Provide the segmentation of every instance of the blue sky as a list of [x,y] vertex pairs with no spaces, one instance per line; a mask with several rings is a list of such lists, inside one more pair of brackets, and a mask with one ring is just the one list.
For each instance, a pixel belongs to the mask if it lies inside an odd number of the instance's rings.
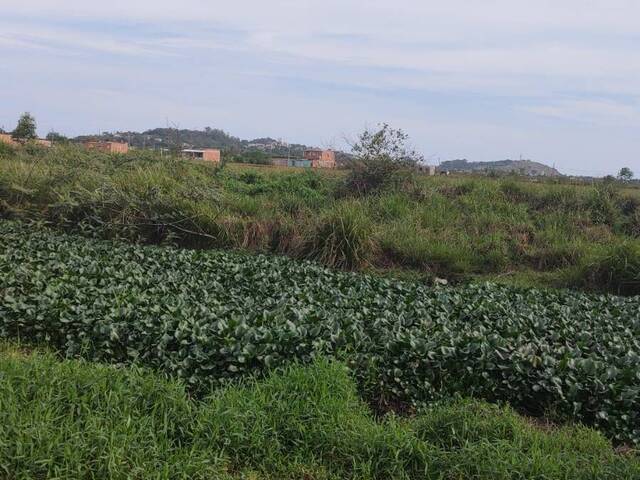
[[416,148],[432,161],[462,158],[482,161],[524,157],[557,166],[564,173],[607,174],[627,165],[640,173],[640,22],[640,3],[636,0],[512,0],[386,1],[290,0],[215,2],[201,0],[157,1],[3,0],[0,30],[0,126],[11,130],[23,110],[35,114],[41,135],[52,129],[71,135],[110,130],[141,130],[165,125],[167,120],[184,128],[218,127],[243,138],[268,136],[320,146],[341,148],[363,128],[384,121],[409,133]]

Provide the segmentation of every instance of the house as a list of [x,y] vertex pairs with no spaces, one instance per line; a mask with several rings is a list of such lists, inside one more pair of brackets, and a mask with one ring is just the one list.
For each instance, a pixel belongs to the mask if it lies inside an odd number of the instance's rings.
[[335,154],[332,150],[312,149],[308,149],[304,151],[304,158],[310,162],[312,168],[336,168],[336,161]]
[[[17,141],[13,139],[11,134],[0,133],[0,143],[3,143],[15,146],[21,145],[21,142]],[[52,147],[52,142],[48,140],[44,139],[34,139],[33,141],[38,144],[45,147]]]
[[3,143],[11,145],[18,145],[18,142],[13,139],[11,135],[12,134],[0,133],[0,143]]
[[434,176],[436,173],[436,167],[433,165],[421,164],[416,165],[416,169],[420,172],[430,176]]
[[187,158],[197,159],[219,163],[221,160],[221,154],[220,150],[216,149],[182,149],[182,155]]
[[275,166],[287,167],[310,168],[312,167],[312,163],[310,160],[303,158],[274,157],[273,157],[271,159],[271,164]]
[[83,143],[85,148],[89,150],[93,150],[105,153],[120,154],[124,154],[129,151],[129,147],[128,143],[121,142],[105,141],[87,141]]
[[272,157],[271,160],[271,164],[275,166],[285,167],[289,166],[289,158],[287,157]]

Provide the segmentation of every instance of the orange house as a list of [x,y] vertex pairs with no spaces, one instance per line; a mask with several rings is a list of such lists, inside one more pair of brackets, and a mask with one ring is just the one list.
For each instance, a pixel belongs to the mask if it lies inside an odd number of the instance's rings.
[[[8,144],[14,146],[18,146],[23,144],[18,141],[14,140],[10,134],[0,133],[0,143]],[[34,139],[33,141],[38,144],[45,147],[52,147],[52,142],[48,140],[42,139]]]
[[336,164],[335,153],[331,150],[313,149],[309,149],[304,151],[304,159],[311,161],[311,168],[336,168]]
[[12,137],[11,134],[0,133],[0,143],[3,143],[11,145],[18,145],[18,141],[17,143]]
[[95,150],[105,153],[126,154],[129,150],[129,145],[123,142],[101,141],[88,141],[83,144],[88,150]]
[[186,149],[181,151],[184,157],[203,160],[218,163],[221,161],[221,154],[220,150],[216,149],[204,149],[200,150],[192,149]]

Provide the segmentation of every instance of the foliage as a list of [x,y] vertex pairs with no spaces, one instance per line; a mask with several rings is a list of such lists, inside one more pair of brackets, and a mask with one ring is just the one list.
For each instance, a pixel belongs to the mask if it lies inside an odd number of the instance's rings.
[[0,336],[50,344],[66,354],[119,364],[138,363],[179,376],[200,392],[211,383],[222,383],[242,375],[251,375],[297,359],[305,363],[325,354],[345,359],[353,370],[364,395],[381,403],[406,402],[420,405],[457,394],[507,402],[520,410],[535,415],[551,412],[557,419],[571,419],[595,426],[619,441],[640,441],[640,303],[638,297],[597,296],[572,292],[513,288],[489,284],[451,288],[428,288],[421,284],[332,271],[313,264],[274,257],[135,246],[62,235],[8,221],[0,223]]
[[104,238],[122,238],[141,243],[173,244],[195,248],[218,247],[284,254],[300,258],[315,258],[335,266],[334,255],[325,255],[327,243],[313,237],[340,215],[362,218],[369,236],[366,242],[357,243],[360,258],[347,267],[430,277],[436,276],[457,282],[488,278],[502,282],[589,288],[583,267],[594,255],[614,244],[640,241],[640,189],[628,184],[571,185],[551,181],[528,181],[521,178],[433,177],[412,174],[411,181],[364,197],[340,194],[349,173],[339,170],[326,171],[227,164],[224,168],[139,150],[117,157],[68,145],[31,151],[0,145],[0,217],[43,221],[58,228]]
[[619,172],[618,175],[618,179],[625,181],[629,181],[633,179],[634,175],[634,174],[631,169],[627,167],[623,167]]
[[349,269],[354,269],[366,265],[375,247],[372,243],[372,224],[365,211],[356,203],[350,204],[346,203],[338,206],[318,220],[315,227],[305,241],[303,250],[308,258],[316,260],[328,266]]
[[16,140],[24,141],[33,139],[37,139],[36,124],[35,118],[28,112],[24,112],[21,116],[16,127],[12,133],[12,138]]
[[264,152],[257,150],[249,150],[243,153],[234,155],[233,161],[240,163],[244,163],[264,165],[271,165],[271,157]]
[[600,251],[586,261],[583,267],[584,272],[580,275],[591,289],[616,292],[623,295],[640,295],[640,244],[631,242],[625,242]]
[[351,171],[346,180],[346,186],[348,191],[361,195],[376,192],[407,179],[410,171],[422,158],[419,154],[407,146],[408,135],[401,130],[392,129],[388,124],[382,124],[377,131],[365,130],[360,136],[357,142],[352,147],[354,157],[350,165]]
[[68,143],[69,139],[65,136],[55,131],[50,131],[46,136],[45,138],[55,144],[62,143]]
[[471,401],[442,404],[407,421],[391,417],[376,422],[368,408],[357,398],[355,385],[343,365],[320,360],[305,368],[296,366],[285,369],[260,382],[249,382],[220,391],[203,401],[193,401],[180,383],[135,368],[119,369],[76,361],[59,361],[50,354],[34,353],[7,346],[0,348],[0,439],[0,475],[10,478],[148,478],[233,479],[249,478],[382,479],[501,478],[631,479],[640,475],[640,462],[633,454],[626,457],[615,454],[609,443],[597,433],[583,427],[566,427],[543,431],[509,410]]

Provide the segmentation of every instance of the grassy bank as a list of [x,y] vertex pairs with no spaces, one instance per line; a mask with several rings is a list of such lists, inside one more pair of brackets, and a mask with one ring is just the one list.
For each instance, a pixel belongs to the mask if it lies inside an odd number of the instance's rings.
[[342,273],[282,257],[137,246],[120,242],[98,241],[5,221],[0,223],[0,336],[50,345],[67,355],[120,364],[141,364],[183,379],[198,393],[242,376],[252,376],[295,361],[307,363],[324,355],[342,359],[352,368],[363,396],[383,409],[398,406],[409,409],[458,395],[508,402],[523,412],[593,425],[619,441],[640,442],[640,406],[637,392],[640,387],[640,303],[637,298],[591,295],[576,292],[523,289],[489,284],[440,288],[352,273]]
[[0,477],[8,479],[47,478],[70,479],[100,478],[121,479],[209,479],[492,479],[631,479],[640,476],[640,462],[635,454],[618,455],[601,435],[584,427],[548,427],[520,417],[510,410],[470,400],[443,404],[404,420],[392,416],[377,420],[356,394],[356,386],[343,365],[321,361],[307,367],[289,367],[261,381],[226,388],[199,402],[190,398],[183,385],[135,368],[120,369],[77,361],[61,361],[48,354],[30,352],[7,344],[0,345]]
[[231,165],[221,170],[210,165],[159,157],[149,152],[134,152],[126,156],[114,157],[70,147],[47,150],[12,150],[5,147],[0,151],[0,215],[10,218],[43,220],[55,226],[105,238],[121,237],[146,243],[169,243],[191,247],[216,247],[280,253],[299,258],[313,259],[334,267],[360,269],[429,278],[444,277],[454,281],[480,278],[525,285],[566,286],[628,294],[640,292],[640,190],[605,184],[595,186],[541,183],[515,179],[415,177],[410,184],[364,198],[354,198],[344,191],[343,172],[316,172]]

